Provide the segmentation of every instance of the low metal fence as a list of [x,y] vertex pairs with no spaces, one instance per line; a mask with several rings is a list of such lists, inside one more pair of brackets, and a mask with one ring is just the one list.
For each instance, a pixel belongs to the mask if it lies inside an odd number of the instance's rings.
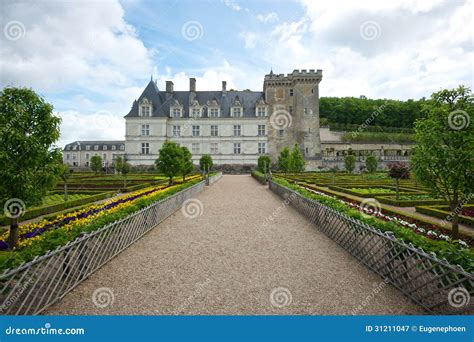
[[362,263],[385,279],[402,292],[413,301],[428,311],[438,313],[455,314],[474,311],[474,304],[471,298],[474,294],[474,275],[465,271],[462,267],[453,265],[444,260],[439,259],[433,254],[427,253],[411,244],[407,244],[399,240],[390,232],[382,232],[360,221],[338,212],[313,200],[307,198],[288,188],[270,180],[269,189],[284,199],[298,211],[307,218],[320,230],[332,239]]
[[14,269],[5,271],[0,277],[0,314],[21,315],[29,315],[38,314],[59,300],[98,269],[180,208],[185,200],[191,198],[204,189],[204,180],[190,187],[146,207],[137,212],[93,232],[84,234],[71,242],[21,265]]

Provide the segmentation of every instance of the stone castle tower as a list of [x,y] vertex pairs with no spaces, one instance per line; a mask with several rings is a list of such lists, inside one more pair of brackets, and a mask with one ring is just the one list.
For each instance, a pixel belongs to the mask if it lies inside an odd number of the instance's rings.
[[308,71],[304,69],[302,70],[295,70],[290,74],[276,74],[272,73],[265,75],[263,88],[266,101],[269,106],[268,144],[268,153],[276,160],[279,152],[285,147],[291,147],[297,142],[306,160],[313,160],[321,158],[321,149],[319,125],[319,84],[322,79],[322,70],[317,70],[311,69]]

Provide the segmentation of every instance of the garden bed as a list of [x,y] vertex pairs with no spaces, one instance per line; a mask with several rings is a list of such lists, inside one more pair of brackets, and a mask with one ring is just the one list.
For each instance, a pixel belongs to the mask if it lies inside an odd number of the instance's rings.
[[402,207],[412,207],[420,205],[424,206],[425,205],[442,205],[448,203],[443,199],[437,199],[433,198],[428,194],[414,194],[412,195],[408,194],[400,195],[400,199],[397,200],[396,196],[376,196],[375,198],[381,203]]
[[[448,221],[446,222],[451,222],[452,214],[451,210],[445,205],[431,205],[429,206],[417,206],[416,211],[420,213],[442,219]],[[468,205],[463,206],[463,210],[459,216],[459,222],[465,224],[469,226],[474,227],[474,217],[471,215],[474,210],[474,205]]]
[[68,242],[73,240],[83,233],[91,232],[125,217],[157,201],[172,195],[201,181],[201,176],[189,177],[187,183],[170,186],[153,187],[116,197],[104,203],[87,206],[80,210],[76,210],[66,214],[57,215],[44,220],[19,226],[19,233],[20,241],[18,247],[13,251],[8,251],[7,239],[9,232],[0,235],[0,250],[6,250],[0,256],[0,270],[17,266],[20,262],[31,260],[36,256],[41,255]]
[[[392,195],[396,194],[396,188],[392,186],[376,186],[370,185],[355,187],[350,188],[346,186],[345,187],[329,185],[328,187],[329,189],[349,194],[355,196],[367,198],[373,198],[376,196]],[[400,194],[409,194],[411,193],[418,194],[421,192],[416,190],[400,187]]]

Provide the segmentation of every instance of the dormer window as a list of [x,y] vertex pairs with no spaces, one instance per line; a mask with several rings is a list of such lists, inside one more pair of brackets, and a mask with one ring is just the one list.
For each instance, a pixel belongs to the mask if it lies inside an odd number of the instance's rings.
[[99,145],[94,145],[94,150],[99,150]]
[[211,117],[219,117],[219,108],[217,107],[211,107],[213,108],[209,108],[208,116]]
[[266,107],[264,106],[258,106],[256,109],[256,116],[259,117],[265,117],[267,116],[266,111]]
[[90,145],[86,145],[86,150],[90,150]]
[[120,145],[120,150],[125,150],[125,145]]
[[233,114],[230,116],[235,117],[241,117],[242,115],[242,107],[233,107],[232,110],[231,114]]
[[112,145],[111,149],[114,150],[116,150],[116,145]]
[[171,108],[170,112],[171,117],[175,118],[179,118],[182,117],[182,109],[177,107],[173,107],[175,108]]
[[191,109],[191,115],[193,118],[197,118],[201,117],[201,108],[199,107],[195,107]]
[[152,112],[152,107],[151,102],[149,102],[147,98],[144,98],[140,103],[140,110],[139,115],[143,117],[150,117]]

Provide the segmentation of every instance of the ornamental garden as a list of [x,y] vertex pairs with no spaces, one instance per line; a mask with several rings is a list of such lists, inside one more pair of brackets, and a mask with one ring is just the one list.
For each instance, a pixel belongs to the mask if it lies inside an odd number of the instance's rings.
[[[280,151],[277,161],[262,155],[251,175],[264,185],[270,180],[338,212],[383,232],[391,232],[397,239],[433,255],[470,273],[474,272],[474,174],[474,125],[469,124],[473,114],[473,99],[469,89],[460,87],[435,93],[423,106],[424,117],[415,122],[413,137],[416,143],[409,163],[393,163],[381,172],[376,156],[366,155],[365,165],[356,170],[356,157],[349,152],[344,158],[344,170],[332,168],[328,171],[305,172],[305,160],[298,145],[290,146]],[[83,235],[100,229],[203,181],[215,169],[210,155],[202,156],[199,167],[192,164],[192,154],[187,148],[167,141],[157,155],[154,171],[136,172],[125,160],[117,159],[114,164],[114,174],[104,174],[100,157],[93,157],[90,172],[73,172],[62,163],[61,151],[53,145],[58,140],[60,119],[52,114],[52,107],[30,89],[4,88],[0,94],[0,131],[0,203],[5,210],[0,217],[0,272],[6,272],[75,240]]]

